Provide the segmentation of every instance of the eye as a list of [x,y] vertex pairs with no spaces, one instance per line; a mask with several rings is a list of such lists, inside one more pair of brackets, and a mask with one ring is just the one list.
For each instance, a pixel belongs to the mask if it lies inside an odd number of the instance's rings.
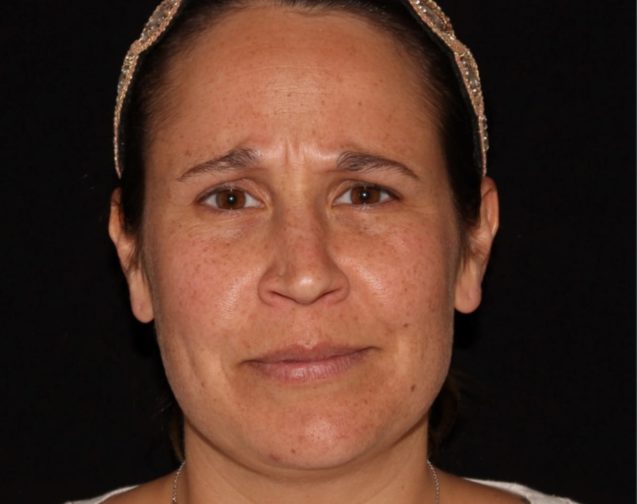
[[373,185],[359,185],[349,189],[340,196],[335,202],[336,204],[361,205],[371,205],[385,202],[396,198],[390,191],[379,186]]
[[257,208],[261,206],[260,202],[257,200],[247,192],[239,189],[231,188],[221,188],[216,190],[201,199],[202,203],[218,210],[228,211],[245,209],[246,208]]

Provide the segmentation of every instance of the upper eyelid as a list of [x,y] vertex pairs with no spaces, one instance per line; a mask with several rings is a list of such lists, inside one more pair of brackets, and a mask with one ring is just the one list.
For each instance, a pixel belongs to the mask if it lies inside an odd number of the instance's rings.
[[243,186],[246,184],[246,180],[242,178],[242,179],[235,180],[222,183],[206,189],[202,191],[196,199],[200,201],[208,197],[217,192],[224,190],[234,190],[246,192],[256,199],[259,199],[252,193],[254,192]]
[[342,194],[347,191],[353,189],[361,187],[365,187],[378,189],[384,191],[388,193],[393,197],[399,200],[402,196],[399,192],[385,185],[378,183],[372,182],[368,182],[361,180],[349,180],[345,182],[350,185],[341,190],[339,194]]

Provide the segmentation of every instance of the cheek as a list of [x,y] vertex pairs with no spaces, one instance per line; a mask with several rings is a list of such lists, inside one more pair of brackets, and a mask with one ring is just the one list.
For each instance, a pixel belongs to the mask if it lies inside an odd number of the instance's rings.
[[172,232],[158,233],[148,239],[148,261],[157,336],[166,374],[174,393],[187,416],[199,419],[199,423],[204,424],[213,416],[218,423],[232,403],[232,410],[241,418],[249,413],[242,402],[236,400],[236,385],[232,379],[232,364],[245,355],[253,353],[254,339],[239,336],[254,333],[256,316],[254,308],[255,286],[257,278],[259,255],[250,252],[250,247],[241,245],[242,241],[217,236],[199,227],[175,227]]
[[361,283],[359,291],[370,297],[369,301],[376,302],[388,312],[394,322],[399,322],[404,318],[405,323],[425,318],[431,322],[443,315],[453,312],[453,294],[458,261],[458,240],[453,226],[446,226],[420,218],[413,218],[384,227],[366,235],[356,234],[354,240],[350,239],[349,247],[351,258],[348,265],[351,269],[353,280]]
[[224,236],[219,236],[199,227],[164,226],[173,231],[152,233],[147,243],[149,252],[147,258],[155,318],[158,336],[169,335],[171,340],[188,339],[190,346],[222,346],[221,342],[228,330],[240,332],[250,319],[254,290],[250,288],[255,284],[258,270],[258,255],[250,251],[250,244]]
[[[360,323],[382,333],[378,336],[392,358],[386,376],[385,387],[393,389],[388,397],[390,407],[396,407],[390,397],[403,397],[414,385],[420,398],[433,397],[441,386],[448,369],[451,353],[454,312],[454,291],[458,260],[459,237],[453,224],[444,225],[454,221],[416,216],[385,227],[379,227],[375,233],[355,233],[342,253],[348,258],[346,264],[352,284],[352,297],[350,306],[353,313],[364,314],[368,318]],[[412,405],[417,408],[423,405],[415,401]]]

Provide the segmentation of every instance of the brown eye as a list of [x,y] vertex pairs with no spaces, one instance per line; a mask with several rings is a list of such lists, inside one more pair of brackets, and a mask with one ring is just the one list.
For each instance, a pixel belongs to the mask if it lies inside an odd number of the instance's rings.
[[217,208],[225,210],[232,210],[244,207],[245,201],[245,193],[240,191],[232,190],[223,190],[215,193],[215,201]]
[[247,192],[237,189],[226,188],[216,190],[202,201],[204,203],[216,209],[225,211],[240,210],[246,208],[254,208],[260,206],[259,202]]
[[352,188],[347,191],[336,200],[336,204],[363,205],[372,205],[385,202],[395,197],[387,190],[381,187],[373,185],[365,186],[357,186]]
[[381,199],[381,190],[376,187],[357,187],[352,190],[351,200],[353,204],[359,205],[366,204],[371,204],[378,203]]

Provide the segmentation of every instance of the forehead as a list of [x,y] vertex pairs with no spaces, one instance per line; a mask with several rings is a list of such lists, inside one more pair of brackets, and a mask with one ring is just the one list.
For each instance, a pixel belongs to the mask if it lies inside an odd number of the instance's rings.
[[428,104],[426,88],[418,63],[389,32],[356,15],[340,11],[314,11],[278,6],[257,5],[226,13],[208,29],[200,33],[170,62],[165,84],[167,98],[156,111],[161,120],[154,124],[160,135],[193,143],[196,138],[204,138],[218,150],[235,147],[232,143],[286,136],[286,141],[298,143],[310,138],[334,147],[339,143],[393,143],[396,149],[415,149],[414,142],[428,144],[438,140],[433,115]]

